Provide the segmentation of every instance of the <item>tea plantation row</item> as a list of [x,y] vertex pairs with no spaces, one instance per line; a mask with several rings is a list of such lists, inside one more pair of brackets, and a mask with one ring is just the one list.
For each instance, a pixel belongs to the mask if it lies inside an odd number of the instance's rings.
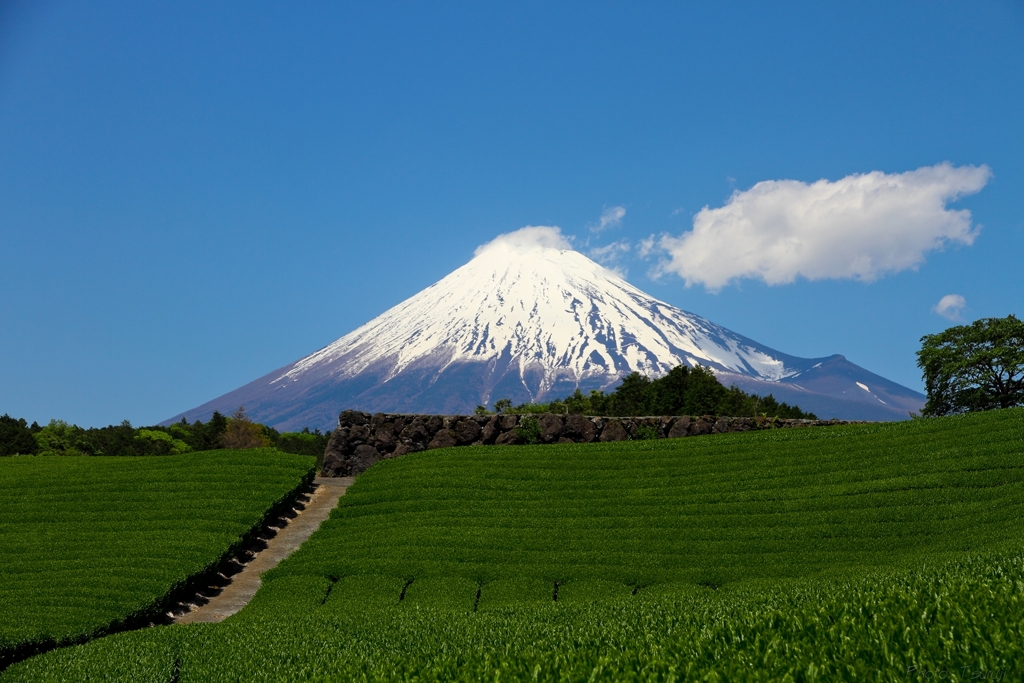
[[949,681],[1024,674],[1024,410],[903,423],[725,435],[669,441],[428,451],[380,463],[359,478],[330,518],[298,551],[267,575],[253,603],[223,624],[165,627],[118,635],[37,657],[8,669],[0,680],[483,680],[674,680],[706,677],[710,680],[924,680],[944,670]]
[[723,435],[675,440],[526,447],[465,448],[420,453],[382,462],[361,476],[323,527],[273,574],[335,576],[373,574],[412,578],[459,576],[478,582],[512,578],[537,578],[548,582],[599,579],[640,586],[673,581],[722,584],[754,578],[791,577],[892,564],[893,560],[937,552],[977,550],[1007,538],[1024,537],[1024,409],[935,420]]
[[376,577],[355,577],[348,595],[319,604],[329,579],[296,584],[283,578],[242,613],[222,624],[169,627],[116,635],[76,648],[57,651],[12,667],[1,680],[22,682],[119,680],[191,683],[205,681],[611,681],[742,680],[834,681],[1019,680],[1024,667],[1024,554],[1008,550],[931,562],[918,569],[884,569],[860,578],[755,583],[713,590],[689,585],[667,585],[626,596],[507,604],[471,611],[453,606],[441,579],[416,600],[411,593],[400,603],[394,604],[395,581]]
[[313,475],[314,459],[265,449],[246,451],[217,451],[148,458],[85,457],[21,457],[0,459],[0,630],[0,662],[30,648],[75,641],[109,631],[127,619],[155,618],[161,598],[237,549],[244,536],[261,523],[268,511],[295,494]]

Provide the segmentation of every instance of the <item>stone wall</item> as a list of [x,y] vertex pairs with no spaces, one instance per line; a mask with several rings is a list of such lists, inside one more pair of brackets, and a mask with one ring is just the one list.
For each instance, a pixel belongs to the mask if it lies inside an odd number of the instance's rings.
[[327,476],[353,476],[361,473],[380,460],[418,451],[456,446],[537,443],[582,443],[654,438],[671,438],[762,429],[822,426],[852,423],[848,421],[795,420],[701,416],[616,418],[575,415],[562,416],[549,413],[537,415],[513,415],[453,416],[392,414],[344,411],[324,453],[323,474]]

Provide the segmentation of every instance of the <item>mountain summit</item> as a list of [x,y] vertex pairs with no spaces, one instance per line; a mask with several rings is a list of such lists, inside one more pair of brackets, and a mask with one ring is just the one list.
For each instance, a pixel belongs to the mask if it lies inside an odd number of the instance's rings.
[[548,400],[581,390],[610,388],[631,371],[658,377],[681,363],[711,367],[724,383],[799,405],[822,416],[852,419],[903,419],[923,404],[924,396],[853,365],[840,356],[807,360],[783,354],[652,297],[570,247],[557,228],[529,227],[501,236],[478,248],[471,262],[321,350],[177,417],[206,420],[215,409],[228,414],[242,404],[253,419],[283,429],[308,427],[333,428],[339,412],[346,408],[390,412],[465,413],[504,396],[516,403]]

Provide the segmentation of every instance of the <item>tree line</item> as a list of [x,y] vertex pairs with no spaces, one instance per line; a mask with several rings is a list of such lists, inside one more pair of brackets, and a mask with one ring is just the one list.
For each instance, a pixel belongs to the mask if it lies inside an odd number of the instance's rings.
[[330,436],[317,429],[282,433],[266,425],[252,422],[241,407],[228,418],[215,410],[208,422],[197,421],[190,423],[185,419],[168,426],[133,427],[127,419],[120,424],[99,428],[84,428],[56,419],[44,426],[5,414],[0,417],[0,456],[21,455],[83,455],[136,456],[165,455],[222,448],[233,449],[271,447],[289,453],[322,457]]
[[[771,394],[765,397],[747,393],[735,386],[725,387],[710,369],[698,365],[694,367],[679,365],[660,378],[652,379],[637,372],[630,373],[610,394],[596,389],[585,396],[578,388],[571,396],[546,403],[525,403],[514,407],[508,398],[495,401],[493,412],[518,414],[552,412],[558,414],[579,414],[626,417],[662,415],[717,415],[735,417],[761,417],[791,419],[817,419],[816,415],[775,399]],[[483,405],[477,408],[477,414],[491,413]]]

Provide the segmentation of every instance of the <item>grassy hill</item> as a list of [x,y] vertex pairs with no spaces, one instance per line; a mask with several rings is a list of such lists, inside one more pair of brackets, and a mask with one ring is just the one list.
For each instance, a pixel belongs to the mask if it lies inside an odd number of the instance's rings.
[[1024,529],[1024,447],[1021,414],[1016,411],[943,420],[720,435],[709,438],[531,447],[479,448],[420,453],[381,463],[359,478],[329,522],[277,573],[345,576],[358,572],[417,578],[450,574],[485,583],[496,579],[532,577],[551,582],[598,578],[639,586],[668,581],[729,583],[743,579],[789,577],[882,565],[923,553],[979,549]]
[[189,578],[214,565],[260,522],[268,510],[311,478],[314,459],[267,450],[221,451],[135,458],[97,457],[21,457],[0,459],[0,645],[0,662],[26,646],[74,641],[107,631],[128,618],[154,618],[160,599]]
[[928,421],[724,435],[667,441],[430,451],[380,463],[359,478],[330,519],[300,550],[269,574],[252,605],[221,625],[149,629],[45,655],[9,669],[2,681],[134,676],[154,680],[478,680],[485,678],[556,680],[666,680],[703,677],[760,680],[901,680],[946,670],[967,681],[976,672],[1007,676],[1024,673],[1024,410],[1011,410]]

